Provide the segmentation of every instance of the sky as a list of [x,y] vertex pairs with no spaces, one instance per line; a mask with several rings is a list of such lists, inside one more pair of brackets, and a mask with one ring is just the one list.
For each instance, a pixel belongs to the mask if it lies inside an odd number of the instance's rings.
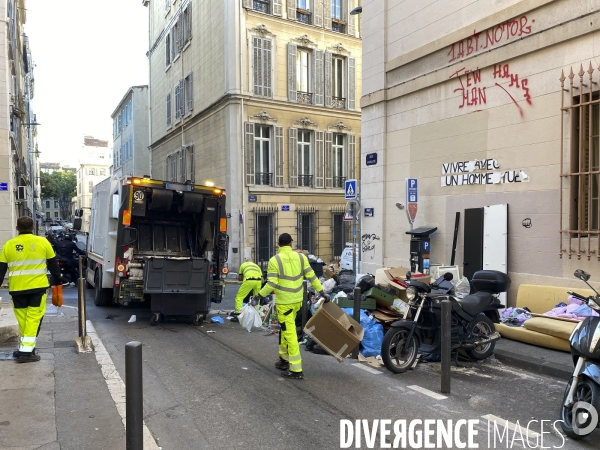
[[148,84],[148,62],[146,55],[148,48],[148,8],[143,6],[141,0],[38,0],[26,0],[27,18],[24,31],[28,35],[34,65],[35,89],[32,104],[38,125],[38,144],[41,162],[56,162],[72,167],[77,165],[84,134],[107,140],[112,147],[112,121],[110,116],[130,86]]

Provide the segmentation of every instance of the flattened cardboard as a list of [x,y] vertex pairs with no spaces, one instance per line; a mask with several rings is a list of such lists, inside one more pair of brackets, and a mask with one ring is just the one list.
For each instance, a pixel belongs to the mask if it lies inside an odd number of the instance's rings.
[[360,343],[364,335],[364,331],[361,325],[339,308],[336,304],[330,302],[322,305],[306,324],[304,331],[321,347],[340,362]]
[[385,323],[390,323],[398,320],[402,317],[398,315],[387,314],[389,313],[381,311],[379,310],[375,310],[372,314],[377,320],[382,322]]

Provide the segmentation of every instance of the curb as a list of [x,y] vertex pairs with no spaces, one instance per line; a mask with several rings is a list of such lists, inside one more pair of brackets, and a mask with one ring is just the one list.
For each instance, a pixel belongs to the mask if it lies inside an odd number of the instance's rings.
[[573,368],[562,364],[553,363],[542,359],[521,355],[520,354],[504,350],[495,350],[494,354],[497,360],[507,365],[519,368],[535,374],[549,376],[567,381],[571,378],[573,372]]
[[0,343],[8,342],[17,340],[19,336],[19,327],[13,312],[11,308],[0,308]]

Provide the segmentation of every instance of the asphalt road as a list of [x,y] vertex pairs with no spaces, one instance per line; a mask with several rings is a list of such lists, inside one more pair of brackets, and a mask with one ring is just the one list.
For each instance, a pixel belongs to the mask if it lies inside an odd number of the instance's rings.
[[[423,388],[439,395],[439,364],[421,364],[407,374],[393,375],[385,369],[372,369],[348,359],[342,363],[327,355],[314,354],[302,349],[304,380],[283,380],[274,366],[277,356],[278,338],[263,331],[249,333],[237,323],[214,324],[205,323],[198,327],[184,322],[163,322],[156,326],[149,326],[150,311],[144,308],[96,307],[88,289],[87,313],[124,380],[124,345],[133,339],[143,343],[144,375],[144,417],[150,430],[162,449],[327,449],[340,448],[340,420],[367,420],[370,427],[374,420],[407,420],[437,420],[478,420],[472,442],[482,448],[523,448],[520,433],[510,429],[501,441],[488,431],[488,415],[503,419],[498,426],[502,432],[506,420],[521,426],[525,437],[527,424],[534,419],[530,429],[540,433],[540,420],[556,421],[565,386],[563,382],[526,373],[500,364],[492,359],[482,363],[453,367],[452,394],[445,398],[433,398],[429,392],[419,392]],[[564,440],[545,421],[544,448],[597,449],[600,436],[599,430],[583,441]],[[232,309],[237,285],[227,285],[225,302],[213,308]],[[76,287],[65,288],[65,304],[76,306]],[[350,448],[382,448],[378,434],[374,447],[368,447],[363,433],[359,447],[353,441]],[[532,433],[529,448],[541,448],[541,442]],[[406,441],[406,448],[420,448],[417,442]],[[466,426],[459,433],[466,442]],[[436,448],[458,448],[457,442],[452,446],[441,446]],[[133,314],[138,320],[128,323]]]

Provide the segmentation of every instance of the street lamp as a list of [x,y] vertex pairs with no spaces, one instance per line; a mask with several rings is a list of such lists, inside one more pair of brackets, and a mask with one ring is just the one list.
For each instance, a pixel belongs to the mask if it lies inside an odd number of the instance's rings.
[[362,13],[362,6],[358,6],[351,10],[350,15],[357,15]]

